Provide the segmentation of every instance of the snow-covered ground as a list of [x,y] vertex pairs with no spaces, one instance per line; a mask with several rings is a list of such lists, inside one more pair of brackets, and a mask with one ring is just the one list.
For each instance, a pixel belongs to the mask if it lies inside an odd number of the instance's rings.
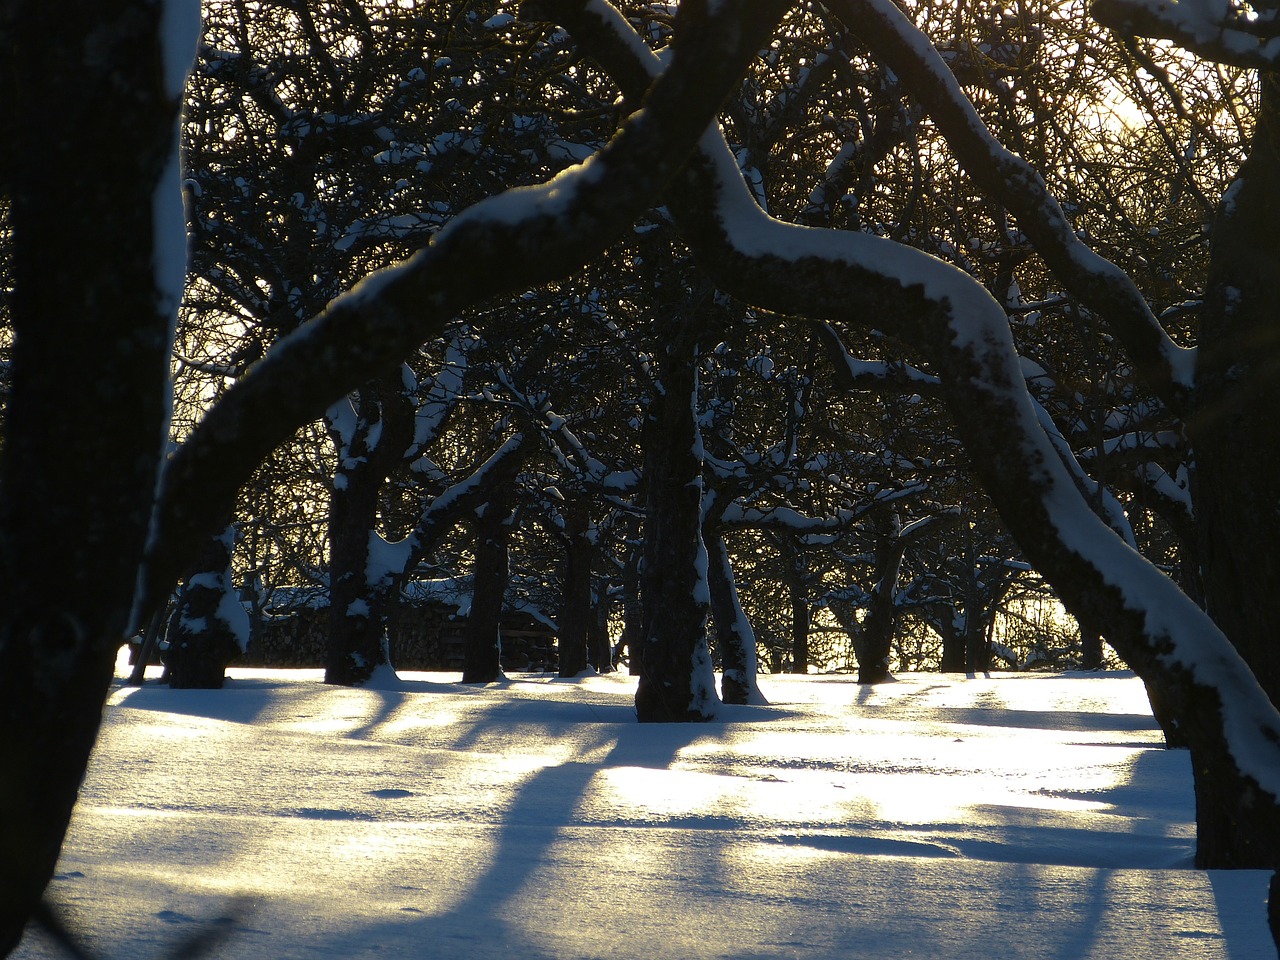
[[[116,688],[111,696],[99,748],[50,893],[99,956],[121,960],[154,957],[201,929],[228,933],[213,955],[222,958],[742,958],[1227,958],[1249,960],[1275,955],[1265,924],[1266,874],[1192,871],[1193,807],[1187,754],[1163,750],[1140,683],[1130,676],[1007,675],[991,679],[911,675],[867,689],[846,676],[762,677],[771,706],[724,708],[720,721],[702,725],[638,725],[633,718],[634,680],[618,675],[571,681],[526,676],[488,687],[461,687],[444,674],[409,674],[378,689],[326,688],[315,671],[241,671],[222,692]],[[16,954],[24,960],[60,956],[37,931]]]

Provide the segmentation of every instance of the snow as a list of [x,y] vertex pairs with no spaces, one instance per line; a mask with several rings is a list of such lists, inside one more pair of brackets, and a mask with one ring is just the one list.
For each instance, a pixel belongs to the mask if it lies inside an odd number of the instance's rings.
[[164,69],[164,83],[167,94],[174,99],[181,98],[195,56],[201,32],[201,10],[199,0],[162,0],[160,31]]
[[[221,692],[116,687],[50,895],[98,954],[120,960],[152,958],[201,928],[228,934],[212,953],[221,958],[358,958],[385,956],[580,958],[982,958],[1250,958],[1274,955],[1265,923],[1266,873],[1193,871],[1193,799],[1187,753],[1163,750],[1140,683],[1128,674],[1000,675],[990,681],[906,674],[893,683],[861,688],[850,676],[762,677],[772,707],[721,706],[718,720],[703,724],[636,724],[633,678],[613,674],[563,682],[529,674],[487,686],[461,686],[454,675],[405,673],[384,689],[326,687],[319,671],[235,670]],[[23,960],[61,956],[42,934],[33,933],[15,955]]]
[[[165,168],[156,185],[152,200],[155,268],[161,312],[175,316],[184,288],[187,257],[186,217],[183,199],[181,166],[178,147],[176,115],[173,127],[174,139]],[[175,101],[182,97],[188,74],[194,59],[201,28],[200,4],[195,0],[164,0],[160,10],[160,31],[164,86],[167,95]]]
[[366,582],[375,585],[390,583],[407,568],[416,545],[416,537],[411,535],[394,542],[388,541],[375,531],[370,531],[368,553],[366,568]]
[[239,601],[232,591],[223,592],[215,615],[227,626],[232,636],[242,652],[247,650],[250,638],[250,616],[243,603]]

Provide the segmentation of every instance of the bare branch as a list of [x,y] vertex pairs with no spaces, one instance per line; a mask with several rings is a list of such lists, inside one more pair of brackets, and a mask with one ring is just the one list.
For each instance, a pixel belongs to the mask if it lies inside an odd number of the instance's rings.
[[[1024,381],[1003,308],[969,275],[920,251],[866,234],[794,226],[772,219],[755,204],[722,137],[713,129],[702,138],[699,152],[669,190],[669,207],[699,262],[725,290],[753,304],[781,312],[876,327],[920,348],[938,372],[946,399],[974,468],[1026,555],[1051,582],[1071,611],[1091,622],[1108,624],[1108,637],[1127,662],[1179,700],[1196,755],[1215,781],[1252,798],[1256,790],[1280,798],[1280,716],[1230,642],[1195,603],[1095,516],[1042,427]],[[588,49],[614,77],[614,57],[636,58],[635,45],[606,41]],[[1253,856],[1264,866],[1279,826],[1268,813]],[[619,14],[611,21],[620,32],[632,30]],[[646,51],[650,69],[657,69],[656,59]],[[565,24],[578,36],[578,23]]]
[[1193,351],[1174,345],[1129,276],[1082,242],[1039,173],[1030,164],[1001,145],[983,123],[939,53],[891,0],[833,0],[831,7],[868,43],[876,57],[900,76],[929,112],[968,174],[983,191],[1009,211],[1060,282],[1086,306],[1108,322],[1124,344],[1140,376],[1172,411],[1186,411],[1193,382]]
[[1273,70],[1280,64],[1280,38],[1277,34],[1274,14],[1254,20],[1247,19],[1226,3],[1208,4],[1195,0],[1095,0],[1089,11],[1098,22],[1122,35],[1169,40],[1207,60],[1237,67]]
[[782,0],[747,0],[733,5],[681,4],[668,66],[643,96],[642,108],[629,117],[617,136],[596,156],[541,185],[492,196],[454,219],[428,246],[401,263],[371,275],[271,349],[208,413],[167,464],[153,552],[146,567],[145,604],[151,606],[190,559],[192,546],[230,510],[236,490],[256,465],[298,426],[320,415],[331,401],[383,372],[442,331],[446,321],[479,302],[567,275],[621,234],[678,170],[737,78],[773,29],[786,5]]

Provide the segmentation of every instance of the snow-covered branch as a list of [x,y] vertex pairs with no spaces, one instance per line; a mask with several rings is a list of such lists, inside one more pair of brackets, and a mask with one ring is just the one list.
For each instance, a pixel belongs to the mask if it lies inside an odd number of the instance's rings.
[[537,443],[537,434],[515,434],[504,442],[493,454],[466,477],[451,485],[425,506],[414,529],[400,541],[388,542],[375,532],[371,532],[366,577],[368,583],[385,587],[402,581],[403,577],[435,548],[442,536],[457,523],[463,514],[481,506],[498,484],[513,482],[516,472]]
[[814,325],[819,337],[827,348],[839,385],[846,390],[884,389],[890,387],[922,394],[935,394],[941,382],[937,378],[908,364],[889,361],[872,361],[855,358],[847,350],[840,335],[830,323],[821,322]]
[[1026,161],[1004,147],[987,129],[939,52],[891,0],[834,0],[831,6],[871,46],[873,54],[900,77],[924,105],[969,176],[989,196],[1016,217],[1019,226],[1060,281],[1080,302],[1110,323],[1130,355],[1139,374],[1174,412],[1186,409],[1193,382],[1194,351],[1178,346],[1170,339],[1129,276],[1084,244],[1038,172]]
[[280,342],[210,410],[167,464],[155,555],[149,560],[147,602],[155,603],[203,533],[229,511],[237,490],[259,462],[300,424],[315,418],[336,398],[376,376],[442,332],[445,323],[466,308],[496,295],[518,291],[568,274],[624,232],[678,170],[730,88],[763,43],[787,5],[780,0],[747,0],[731,5],[682,4],[676,19],[672,51],[662,75],[646,85],[641,108],[629,117],[613,140],[588,162],[570,168],[544,184],[495,195],[460,214],[423,249],[401,263],[371,275]]
[[1251,17],[1225,0],[1095,0],[1090,9],[1092,16],[1100,23],[1123,35],[1169,40],[1210,61],[1245,68],[1273,70],[1280,64],[1280,43],[1275,9],[1261,8],[1261,15]]
[[[1132,666],[1182,705],[1200,772],[1242,799],[1234,814],[1244,818],[1258,792],[1280,800],[1280,716],[1239,654],[1208,616],[1163,574],[1129,546],[1093,513],[1039,422],[1025,384],[1004,308],[967,274],[924,253],[873,236],[789,225],[770,218],[754,203],[718,130],[705,133],[698,154],[668,191],[668,205],[695,255],[721,288],[757,306],[789,314],[875,325],[923,351],[942,381],[944,394],[974,467],[1022,549],[1076,615],[1108,626],[1108,639]],[[616,13],[605,24],[619,37],[586,47],[627,91],[627,76],[658,68],[656,58],[630,40],[632,28]],[[1160,362],[1170,386],[1189,383],[1174,376],[1177,365],[1160,349],[1145,359]],[[859,33],[879,39],[889,24],[869,27],[860,19]],[[906,53],[920,54],[917,45],[889,29]],[[1041,185],[1023,183],[1042,203],[1050,200]],[[859,4],[869,20],[885,14],[875,6]],[[601,23],[582,18],[582,27],[599,35]],[[981,138],[986,131],[970,128],[968,136]],[[1278,827],[1268,815],[1266,830]],[[566,23],[576,36],[580,24]]]

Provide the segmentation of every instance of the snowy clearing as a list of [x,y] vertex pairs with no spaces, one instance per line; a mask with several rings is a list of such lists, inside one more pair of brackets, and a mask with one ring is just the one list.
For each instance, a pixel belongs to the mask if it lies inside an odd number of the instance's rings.
[[[222,958],[358,958],[388,955],[441,958],[990,958],[1256,958],[1274,955],[1265,921],[1266,873],[1192,871],[1194,822],[1187,754],[1163,750],[1140,683],[1129,675],[1002,675],[992,680],[916,674],[870,689],[845,676],[762,677],[769,707],[724,707],[719,721],[700,725],[638,725],[633,712],[634,678],[614,675],[569,681],[526,675],[489,687],[460,687],[452,675],[407,673],[389,689],[326,688],[318,671],[236,670],[222,692],[116,687],[51,894],[100,957],[147,959],[211,923],[230,934],[212,955]],[[27,960],[61,955],[36,930],[14,956]]]

